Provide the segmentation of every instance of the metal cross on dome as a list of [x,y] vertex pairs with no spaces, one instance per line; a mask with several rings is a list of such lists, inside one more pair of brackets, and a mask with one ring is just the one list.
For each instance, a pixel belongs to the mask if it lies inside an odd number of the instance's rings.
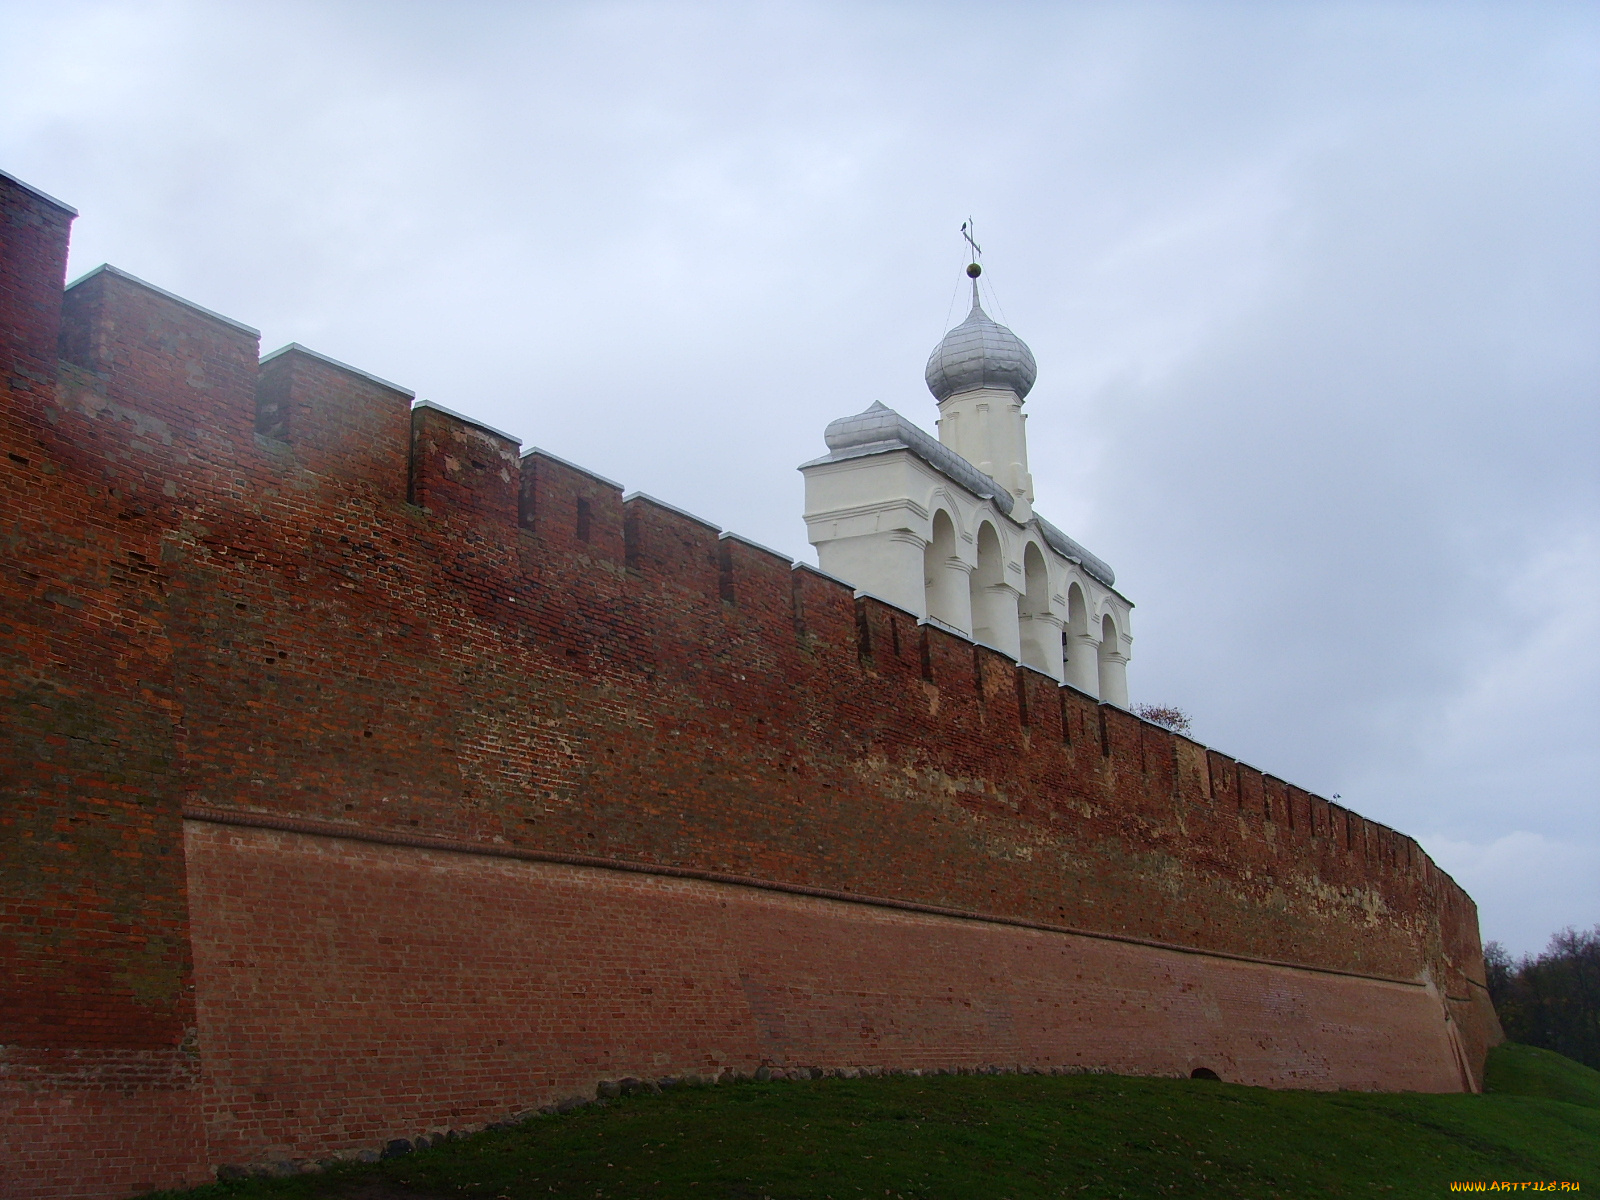
[[962,225],[961,232],[963,237],[972,250],[972,259],[965,271],[973,281],[974,293],[974,302],[977,303],[976,280],[983,270],[979,262],[982,252],[981,247],[975,240],[975,223],[970,216]]
[[975,240],[975,223],[971,217],[961,225],[961,232],[964,239],[972,248],[974,258],[981,256],[982,250]]

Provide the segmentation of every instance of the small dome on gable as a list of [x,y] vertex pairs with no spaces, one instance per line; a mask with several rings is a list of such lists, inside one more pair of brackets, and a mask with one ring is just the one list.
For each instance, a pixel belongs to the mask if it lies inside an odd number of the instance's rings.
[[1037,367],[1029,347],[1008,328],[992,320],[981,308],[974,280],[973,307],[966,319],[947,333],[931,355],[925,371],[926,383],[937,401],[942,402],[950,396],[981,388],[1004,388],[1012,390],[1019,398],[1025,398],[1036,380]]

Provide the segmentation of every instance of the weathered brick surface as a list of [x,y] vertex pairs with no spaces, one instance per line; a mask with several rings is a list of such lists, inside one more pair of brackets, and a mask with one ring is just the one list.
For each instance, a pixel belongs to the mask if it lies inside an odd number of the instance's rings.
[[377,1145],[382,1139],[478,1124],[579,1093],[592,1095],[599,1079],[783,1067],[1099,1067],[1136,1074],[1183,1074],[1204,1066],[1233,1081],[1274,1086],[1445,1091],[1461,1087],[1434,995],[1425,988],[1153,949],[1138,945],[695,881],[481,857],[195,822],[187,827],[210,1153],[223,1163],[320,1156]]
[[[195,983],[189,888],[209,876],[184,859],[182,809],[196,806],[751,877],[1405,981],[1352,984],[1408,1038],[1420,982],[1437,987],[1473,1070],[1498,1032],[1484,999],[1473,903],[1405,837],[937,630],[642,495],[624,499],[615,485],[434,407],[409,410],[403,391],[300,349],[259,360],[254,332],[112,271],[99,272],[61,295],[68,213],[1,177],[0,318],[5,390],[0,402],[0,485],[6,551],[0,593],[1,704],[0,1045],[63,1051],[198,1053],[205,1080],[248,1070],[195,1030]],[[796,1023],[825,1020],[812,975],[792,984],[770,977]],[[207,935],[256,962],[283,954],[238,926]],[[906,934],[924,972],[965,970],[937,959],[955,943]],[[462,957],[446,955],[427,968],[440,995],[457,994]],[[1365,1078],[1370,1050],[1356,1038],[1329,1078]],[[285,904],[313,903],[321,857],[279,857],[310,872]],[[598,1021],[587,993],[562,1000],[549,1020]],[[658,893],[603,875],[622,907]],[[115,1194],[126,1177],[86,1173],[83,1194]],[[213,1136],[253,1146],[206,1100]],[[497,875],[480,864],[447,877],[466,890]],[[854,910],[837,939],[877,936]],[[28,1095],[48,1096],[48,1067],[37,1068]],[[1127,1006],[1111,1005],[1099,1017],[1114,1030]],[[1003,983],[988,1003],[1023,1003]],[[291,1058],[293,1039],[258,1025]],[[957,1045],[929,1025],[928,1048]],[[1013,929],[995,945],[1035,945]],[[483,907],[431,896],[458,914]]]
[[[162,625],[160,530],[133,511],[150,503],[145,449],[162,434],[159,417],[129,413],[96,388],[99,380],[73,367],[59,369],[56,354],[68,221],[64,211],[0,178],[0,258],[3,389],[0,404],[0,497],[5,542],[0,590],[0,764],[6,797],[0,812],[0,1043],[8,1047],[149,1049],[178,1044],[193,1021],[179,818],[170,646]],[[116,438],[66,442],[59,436],[64,399],[99,408],[102,425],[120,426]],[[101,353],[112,353],[139,340],[135,331],[121,343],[108,332]],[[41,297],[53,285],[53,304]]]
[[198,1057],[193,1047],[134,1050],[45,1050],[9,1046],[0,1051],[0,1111],[5,1122],[4,1161],[0,1163],[0,1194],[9,1200],[35,1197],[45,1200],[74,1196],[122,1196],[165,1187],[209,1182],[212,1177],[201,1113]]

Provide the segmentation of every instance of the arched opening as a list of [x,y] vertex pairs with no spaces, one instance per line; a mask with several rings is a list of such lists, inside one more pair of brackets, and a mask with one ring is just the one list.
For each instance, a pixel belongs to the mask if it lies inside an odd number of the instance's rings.
[[970,579],[970,597],[974,639],[1016,657],[1019,651],[1017,593],[1005,583],[1002,549],[997,532],[991,523],[985,521],[979,528],[977,542],[977,565]]
[[941,509],[935,513],[932,524],[932,536],[924,549],[925,610],[927,615],[965,633],[971,629],[966,565],[960,561],[957,551],[955,530],[949,514]]
[[1191,1071],[1190,1078],[1196,1080],[1220,1081],[1220,1076],[1214,1071],[1208,1068],[1202,1067],[1198,1067]]
[[1052,650],[1060,642],[1060,618],[1050,613],[1050,593],[1047,565],[1043,554],[1035,543],[1029,542],[1024,551],[1025,590],[1020,602],[1021,659],[1024,663],[1061,679],[1060,666]]
[[1103,616],[1101,624],[1101,638],[1098,650],[1099,696],[1101,700],[1126,709],[1128,705],[1126,678],[1126,667],[1127,657],[1122,648],[1121,639],[1114,618],[1108,613]]
[[1087,601],[1079,584],[1074,581],[1068,587],[1068,610],[1066,626],[1063,634],[1064,678],[1065,682],[1093,696],[1099,696],[1099,674],[1096,638],[1090,633]]
[[1035,543],[1029,542],[1025,549],[1024,560],[1025,592],[1020,605],[1022,612],[1030,616],[1040,615],[1049,612],[1049,590],[1047,569],[1043,554]]

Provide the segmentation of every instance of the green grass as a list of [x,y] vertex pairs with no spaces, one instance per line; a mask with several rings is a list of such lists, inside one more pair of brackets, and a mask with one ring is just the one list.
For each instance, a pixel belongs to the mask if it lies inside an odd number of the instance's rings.
[[1442,1196],[1452,1180],[1576,1181],[1600,1190],[1600,1108],[1594,1107],[1596,1074],[1554,1055],[1513,1047],[1496,1052],[1490,1067],[1495,1090],[1482,1096],[1290,1092],[1205,1082],[1104,1076],[954,1076],[730,1084],[621,1099],[370,1165],[340,1165],[321,1175],[237,1181],[180,1193],[187,1198],[436,1198],[665,1197],[714,1200],[903,1198],[1163,1197]]
[[1490,1053],[1486,1071],[1486,1090],[1490,1092],[1539,1097],[1600,1109],[1600,1072],[1556,1053],[1530,1046],[1507,1043]]

